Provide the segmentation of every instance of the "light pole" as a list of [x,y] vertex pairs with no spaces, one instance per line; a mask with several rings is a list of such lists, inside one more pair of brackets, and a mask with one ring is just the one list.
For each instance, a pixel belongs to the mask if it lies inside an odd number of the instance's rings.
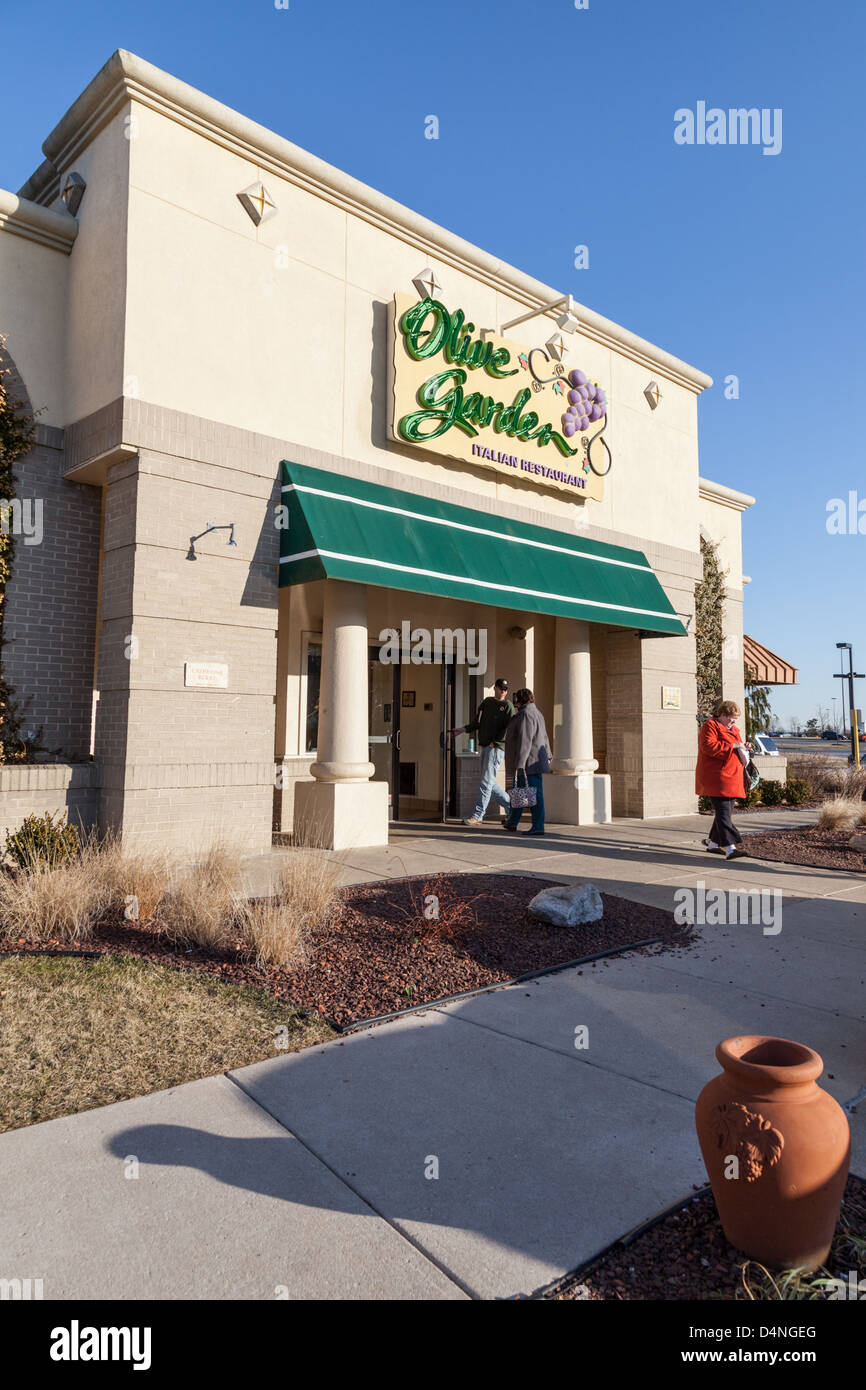
[[834,674],[836,678],[848,681],[848,690],[850,725],[852,748],[852,760],[856,766],[860,767],[859,732],[854,703],[854,678],[863,678],[863,673],[856,673],[853,668],[853,653],[852,644],[847,642],[837,642],[836,647],[842,651],[847,650],[849,659],[849,668],[847,672],[843,671]]

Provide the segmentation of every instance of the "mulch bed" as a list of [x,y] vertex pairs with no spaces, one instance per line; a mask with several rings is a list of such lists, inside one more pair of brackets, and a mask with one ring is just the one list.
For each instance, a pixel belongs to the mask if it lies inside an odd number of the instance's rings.
[[743,842],[749,856],[754,858],[820,868],[840,869],[852,873],[863,873],[866,863],[863,852],[851,849],[847,843],[852,831],[841,832],[822,828],[816,824],[797,828],[750,832]]
[[[526,907],[533,895],[556,882],[535,877],[490,874],[447,875],[384,881],[344,888],[333,920],[316,931],[310,963],[296,970],[260,969],[243,958],[240,947],[220,954],[199,949],[185,950],[163,940],[147,923],[112,922],[99,925],[93,938],[81,944],[81,952],[128,954],[186,969],[201,970],[226,982],[253,986],[319,1015],[338,1028],[462,992],[497,985],[513,978],[645,941],[662,940],[665,945],[641,948],[646,952],[680,948],[694,941],[694,929],[676,925],[671,912],[602,893],[604,915],[598,922],[574,928],[551,927],[529,918]],[[70,949],[69,944],[45,942],[34,945],[11,942],[6,947],[22,953]],[[424,918],[425,899],[439,896],[439,921]]]
[[[746,1299],[741,1273],[747,1257],[728,1243],[720,1224],[711,1191],[705,1190],[674,1212],[632,1237],[626,1237],[544,1296],[548,1300],[594,1301],[681,1300]],[[849,1225],[859,1228],[858,1235],[866,1234],[863,1219],[866,1214],[866,1182],[852,1175],[848,1179],[842,1212]],[[848,1280],[848,1273],[853,1267],[850,1246],[837,1240],[831,1250],[827,1265],[830,1273]],[[752,1264],[747,1271],[751,1284],[761,1286],[760,1271]]]

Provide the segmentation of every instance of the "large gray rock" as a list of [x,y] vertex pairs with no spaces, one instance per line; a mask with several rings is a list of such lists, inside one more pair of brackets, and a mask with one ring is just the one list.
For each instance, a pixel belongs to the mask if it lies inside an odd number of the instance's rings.
[[529,913],[540,920],[553,925],[570,927],[599,920],[603,915],[603,904],[598,890],[591,882],[572,885],[564,885],[542,890],[529,903]]

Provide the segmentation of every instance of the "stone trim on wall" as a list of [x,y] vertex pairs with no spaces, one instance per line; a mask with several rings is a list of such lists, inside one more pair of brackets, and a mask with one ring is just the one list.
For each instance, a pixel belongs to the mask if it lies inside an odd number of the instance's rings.
[[103,788],[108,791],[136,791],[166,789],[181,790],[252,786],[259,788],[273,784],[275,765],[271,762],[236,763],[204,762],[170,763],[145,762],[124,765],[105,766],[102,782]]
[[[243,159],[255,163],[263,176],[270,172],[416,248],[427,260],[432,255],[532,309],[559,299],[564,291],[548,286],[354,178],[126,50],[117,50],[100,70],[43,143],[46,160],[22,188],[21,195],[43,204],[56,196],[56,171],[68,168],[118,110],[133,100]],[[583,334],[666,377],[696,394],[713,384],[709,376],[583,305],[577,308]]]
[[100,786],[100,769],[96,763],[35,763],[31,764],[10,764],[0,765],[0,795],[36,794],[45,791],[96,789]]
[[16,764],[0,766],[0,857],[3,852],[6,834],[18,829],[28,815],[63,812],[70,823],[86,830],[95,825],[98,816],[100,769],[94,763],[76,764]]
[[20,237],[69,255],[78,232],[78,221],[69,214],[57,212],[19,195],[0,189],[0,230]]
[[[224,488],[250,495],[250,476],[262,478],[261,495],[266,497],[275,485],[278,463],[282,458],[389,487],[397,486],[395,470],[344,457],[300,443],[280,439],[131,398],[121,398],[66,429],[67,477],[89,477],[93,461],[101,457],[110,468],[119,449],[169,457],[174,463],[167,476],[182,477],[173,461],[184,460],[196,465],[208,464],[238,474],[234,481],[227,477]],[[642,551],[663,584],[690,591],[703,572],[697,538],[694,549],[657,543],[599,526],[589,526],[584,534],[590,539]],[[496,497],[430,479],[412,477],[410,491],[421,497],[441,500],[492,515],[501,515],[502,501]],[[508,514],[516,520],[573,536],[573,528],[565,518],[508,499]]]

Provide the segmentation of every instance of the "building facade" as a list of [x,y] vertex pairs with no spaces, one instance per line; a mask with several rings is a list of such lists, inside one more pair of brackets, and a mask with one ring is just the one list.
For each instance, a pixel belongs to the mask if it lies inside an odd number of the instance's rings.
[[742,567],[739,514],[753,499],[700,477],[696,402],[709,377],[128,53],[116,52],[44,142],[45,160],[18,194],[0,193],[0,283],[6,352],[38,417],[38,445],[18,468],[18,497],[40,511],[40,534],[21,537],[6,598],[4,668],[56,758],[0,792],[42,811],[54,796],[75,814],[136,841],[198,848],[217,836],[255,853],[290,831],[336,846],[385,843],[389,820],[469,814],[480,753],[470,736],[449,739],[500,675],[533,689],[553,737],[554,772],[546,781],[549,820],[569,824],[694,810],[695,698],[694,587],[701,575],[700,534],[718,543],[727,575],[724,694],[742,701]]

